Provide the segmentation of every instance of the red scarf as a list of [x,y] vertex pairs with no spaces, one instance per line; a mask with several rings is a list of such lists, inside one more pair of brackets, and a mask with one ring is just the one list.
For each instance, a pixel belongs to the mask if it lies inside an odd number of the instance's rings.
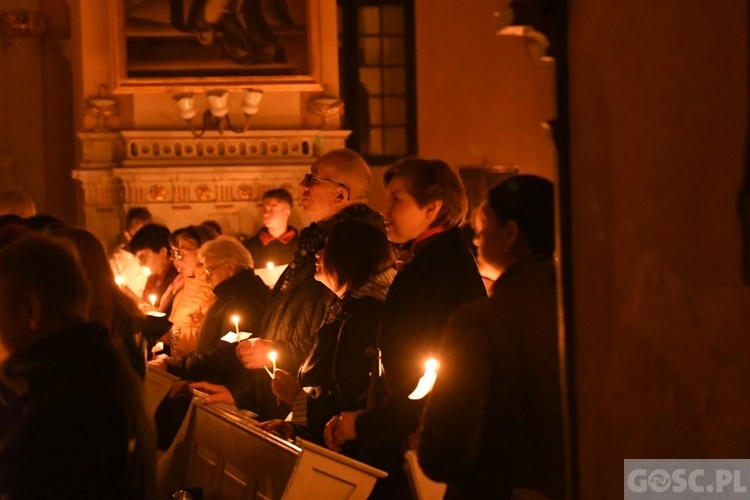
[[268,232],[267,228],[263,228],[259,234],[259,238],[263,245],[265,246],[275,240],[279,240],[282,244],[288,244],[297,234],[296,230],[293,228],[288,229],[287,231],[277,238],[275,238]]

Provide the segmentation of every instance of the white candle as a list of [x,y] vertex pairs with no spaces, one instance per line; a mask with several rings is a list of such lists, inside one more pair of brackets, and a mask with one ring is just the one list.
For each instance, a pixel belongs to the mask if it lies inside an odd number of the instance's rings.
[[240,332],[239,325],[239,321],[240,319],[238,315],[233,315],[232,318],[231,318],[235,326],[236,333],[239,339]]

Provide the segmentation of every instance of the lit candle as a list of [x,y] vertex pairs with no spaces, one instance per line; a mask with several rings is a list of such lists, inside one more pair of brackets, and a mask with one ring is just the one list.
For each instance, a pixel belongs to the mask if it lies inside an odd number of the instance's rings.
[[434,358],[431,358],[426,361],[424,374],[420,379],[415,390],[407,397],[412,400],[420,400],[429,394],[433,388],[437,374],[436,374],[439,364]]
[[142,268],[144,276],[149,277],[152,273],[152,272],[150,268],[146,266],[143,266]]
[[155,294],[150,294],[149,297],[149,301],[151,305],[152,309],[156,308],[155,307],[155,304],[157,300],[157,295]]
[[240,320],[239,316],[235,314],[231,318],[235,326],[235,328],[238,339],[239,340],[240,333],[239,324],[239,320]]
[[271,351],[268,355],[269,358],[272,362],[272,366],[274,375],[277,368],[276,364],[277,358],[277,352],[275,351]]
[[275,265],[273,261],[269,261],[266,266],[267,268],[267,269],[271,270],[274,269]]
[[116,275],[114,279],[116,284],[118,287],[122,287],[123,286],[125,282],[124,278],[120,275]]

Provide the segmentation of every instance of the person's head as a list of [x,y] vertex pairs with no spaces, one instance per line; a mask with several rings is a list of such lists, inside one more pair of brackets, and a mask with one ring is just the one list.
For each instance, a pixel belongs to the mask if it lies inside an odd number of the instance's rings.
[[278,188],[270,190],[264,193],[261,201],[261,205],[263,216],[263,225],[271,231],[285,231],[287,227],[289,217],[291,216],[293,200],[291,194],[285,189]]
[[83,274],[75,258],[68,250],[52,240],[38,236],[30,236],[13,242],[0,250],[0,359],[24,350],[56,331],[76,323],[82,322],[87,310],[89,293]]
[[475,238],[480,262],[494,269],[498,276],[514,265],[530,260],[552,258],[555,247],[554,212],[554,187],[552,182],[544,178],[528,174],[511,177],[490,190],[477,218],[477,233]]
[[159,274],[165,270],[169,265],[170,255],[169,242],[170,230],[165,226],[154,223],[149,223],[140,228],[133,236],[128,247],[130,252],[138,259],[142,266],[149,268],[152,273]]
[[348,149],[337,149],[323,155],[311,166],[310,171],[300,183],[302,194],[300,205],[307,215],[315,222],[328,219],[353,202],[359,202],[366,201],[370,189],[371,177],[370,169],[362,157],[355,152]]
[[237,238],[227,235],[221,235],[215,239],[207,242],[200,248],[199,256],[205,267],[206,280],[210,283],[212,288],[216,288],[219,284],[245,269],[253,267],[253,263],[252,258],[249,252]]
[[152,222],[152,215],[146,207],[131,207],[126,214],[123,235],[126,241],[130,241],[134,235],[140,228],[149,223]]
[[174,265],[178,271],[185,276],[190,277],[196,276],[196,271],[202,269],[202,264],[198,256],[198,251],[203,244],[216,238],[218,235],[212,227],[202,224],[197,226],[189,226],[178,229],[171,233],[169,240],[171,247],[171,252]]
[[38,213],[28,218],[24,219],[23,224],[39,233],[43,234],[53,230],[69,227],[69,223],[63,219],[53,215],[44,213]]
[[14,191],[0,191],[0,215],[14,214],[24,218],[33,217],[36,213],[36,208],[32,198],[23,193]]
[[221,226],[218,221],[211,219],[206,220],[202,221],[200,225],[204,226],[208,226],[212,228],[216,233],[218,235],[219,235],[223,234],[223,230]]
[[457,173],[446,163],[440,160],[405,159],[389,167],[384,175],[384,184],[386,191],[386,205],[383,215],[385,220],[388,237],[393,243],[403,243],[414,239],[428,229],[439,226],[451,228],[459,225],[465,216],[468,206],[464,187]]
[[326,241],[325,247],[316,253],[316,268],[315,279],[320,282],[341,297],[346,291],[353,291],[359,288],[369,281],[372,277],[392,266],[394,262],[393,250],[384,233],[371,225],[357,221],[342,221],[335,225],[330,232]]

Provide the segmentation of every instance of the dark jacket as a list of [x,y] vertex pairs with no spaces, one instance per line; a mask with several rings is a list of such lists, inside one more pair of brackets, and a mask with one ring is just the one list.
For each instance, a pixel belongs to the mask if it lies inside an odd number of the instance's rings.
[[231,318],[235,314],[240,317],[240,330],[257,334],[270,297],[270,291],[252,269],[244,269],[221,283],[213,289],[217,299],[206,313],[198,337],[197,349],[192,353],[183,357],[170,359],[167,365],[168,372],[185,379],[194,380],[203,380],[226,385],[235,381],[242,371],[242,367],[235,355],[235,345],[220,340],[226,333],[236,330]]
[[425,410],[418,459],[426,474],[436,480],[449,483],[446,498],[485,498],[510,499],[514,488],[534,489],[551,498],[563,498],[565,493],[562,414],[558,352],[557,311],[554,264],[550,261],[524,263],[506,271],[495,283],[491,298],[478,300],[458,309],[451,318],[445,335],[438,378]]
[[244,245],[251,254],[254,268],[265,268],[268,262],[272,262],[276,265],[285,265],[290,263],[294,258],[295,253],[298,247],[300,239],[294,227],[288,226],[286,232],[278,238],[273,238],[268,232],[267,228],[263,227],[255,236],[245,241]]
[[[315,265],[315,253],[324,247],[328,233],[336,223],[347,220],[357,220],[374,225],[384,231],[383,220],[381,216],[365,204],[358,203],[347,207],[329,219],[311,225],[300,232],[300,244],[294,258],[275,285],[271,302],[264,320],[263,337],[275,342],[279,360],[278,367],[295,374],[311,349],[315,338],[315,334],[325,315],[327,303],[334,296],[326,287],[314,279]],[[285,409],[277,407],[271,388],[269,377],[261,375],[248,376],[248,383],[254,384],[255,393],[251,395],[244,394],[235,396],[238,406],[252,409],[268,419],[287,414]]]
[[437,355],[443,330],[451,313],[460,305],[487,296],[474,258],[457,227],[440,233],[425,241],[407,265],[397,274],[386,298],[384,315],[379,343],[384,371],[384,378],[377,377],[377,370],[373,370],[369,409],[356,419],[356,433],[366,461],[389,472],[389,479],[379,482],[374,493],[376,497],[408,497],[408,489],[403,472],[403,455],[408,436],[417,429],[425,400],[414,401],[407,399],[424,373],[425,360]]
[[144,411],[141,383],[113,345],[106,330],[100,324],[81,324],[63,330],[6,360],[0,372],[0,497],[12,499],[29,498],[145,498],[153,492],[155,472],[153,431]]
[[336,298],[329,308],[326,318],[317,333],[314,346],[299,371],[298,382],[308,392],[301,392],[293,405],[293,423],[301,427],[308,437],[322,444],[325,424],[335,415],[342,412],[364,409],[369,385],[369,374],[377,353],[376,344],[381,322],[385,295],[396,271],[390,270],[378,275],[370,282],[373,286],[340,300]]

